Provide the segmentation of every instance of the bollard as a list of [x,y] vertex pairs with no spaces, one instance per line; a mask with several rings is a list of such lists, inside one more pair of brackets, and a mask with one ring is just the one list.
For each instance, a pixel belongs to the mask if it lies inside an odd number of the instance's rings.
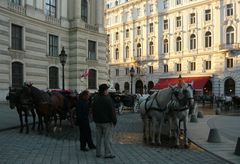
[[195,114],[192,114],[190,120],[190,122],[194,122],[194,123],[198,122],[197,118]]
[[221,109],[219,108],[217,108],[215,112],[216,115],[220,115],[221,113]]
[[203,118],[204,117],[202,111],[199,111],[197,115],[197,118]]
[[240,155],[240,137],[238,137],[237,146],[236,144],[235,153],[236,155]]
[[218,129],[214,128],[212,129],[210,129],[210,130],[207,142],[217,143],[221,143],[221,139],[219,134]]

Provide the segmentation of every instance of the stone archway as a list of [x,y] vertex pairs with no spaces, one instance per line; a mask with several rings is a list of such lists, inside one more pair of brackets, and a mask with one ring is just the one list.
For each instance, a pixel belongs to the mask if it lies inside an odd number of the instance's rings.
[[212,95],[212,83],[209,79],[205,85],[204,84],[203,91],[204,96],[205,95],[210,95],[208,96]]
[[117,83],[116,82],[114,87],[118,93],[120,90],[120,85]]
[[154,86],[154,85],[153,81],[149,81],[148,84],[148,94],[149,92]]
[[135,93],[138,93],[143,94],[143,82],[141,80],[137,80],[136,82],[135,89]]
[[124,85],[124,93],[129,93],[130,87],[129,82],[125,82]]
[[224,94],[229,96],[234,95],[235,95],[235,81],[231,78],[229,78],[225,80],[224,87]]

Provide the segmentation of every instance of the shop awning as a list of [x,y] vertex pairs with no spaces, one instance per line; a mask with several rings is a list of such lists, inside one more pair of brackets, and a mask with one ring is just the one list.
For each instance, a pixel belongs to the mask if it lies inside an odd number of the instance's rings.
[[[203,88],[209,79],[211,77],[207,76],[204,76],[200,77],[182,77],[183,81],[187,83],[191,83],[193,80],[193,88],[197,90],[199,90],[203,89]],[[170,85],[174,85],[178,83],[178,79],[177,77],[175,78],[160,78],[158,84],[157,82],[153,88],[154,89],[158,90],[161,89],[166,88]]]

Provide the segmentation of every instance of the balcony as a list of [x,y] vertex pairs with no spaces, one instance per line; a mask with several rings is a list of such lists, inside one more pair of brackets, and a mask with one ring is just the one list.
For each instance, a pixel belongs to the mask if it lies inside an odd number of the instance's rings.
[[61,23],[60,19],[57,18],[53,16],[47,16],[46,14],[45,19],[45,21],[51,24],[56,25],[60,25]]
[[26,11],[25,7],[24,6],[9,2],[8,4],[8,8],[9,10],[17,13],[23,15],[25,15]]
[[85,29],[89,30],[90,31],[98,32],[98,28],[99,27],[95,26],[85,23]]
[[240,43],[235,43],[233,44],[222,44],[219,46],[219,50],[227,50],[240,49]]

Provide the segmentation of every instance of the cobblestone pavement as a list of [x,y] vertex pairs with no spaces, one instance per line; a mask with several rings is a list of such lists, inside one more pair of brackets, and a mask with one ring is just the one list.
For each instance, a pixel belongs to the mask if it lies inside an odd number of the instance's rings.
[[[41,134],[39,134],[35,131],[31,131],[30,134],[19,133],[17,129],[8,130],[0,132],[0,164],[28,164],[32,163],[37,164],[73,164],[116,163],[122,164],[125,163],[133,164],[150,163],[160,163],[169,164],[190,163],[190,164],[199,163],[215,164],[231,163],[223,159],[201,149],[192,143],[189,149],[181,149],[171,148],[167,146],[155,147],[146,145],[142,143],[142,123],[138,113],[125,112],[124,114],[118,117],[118,123],[114,130],[113,141],[113,150],[116,158],[112,159],[96,158],[94,149],[87,152],[81,152],[78,137],[79,136],[78,127],[70,128],[69,124],[66,121],[62,132],[57,132],[48,136]],[[92,124],[93,136],[95,139],[95,128]]]

